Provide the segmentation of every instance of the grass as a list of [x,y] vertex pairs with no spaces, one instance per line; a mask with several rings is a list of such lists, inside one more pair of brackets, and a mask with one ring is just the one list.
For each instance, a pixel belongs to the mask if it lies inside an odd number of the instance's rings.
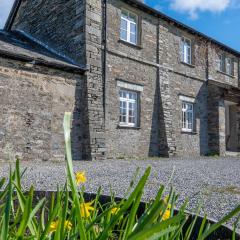
[[[199,227],[196,224],[200,206],[196,213],[196,217],[189,222],[189,216],[186,212],[186,208],[188,204],[187,198],[177,213],[174,210],[178,196],[175,191],[171,188],[169,196],[164,199],[163,195],[165,191],[165,186],[160,186],[158,192],[153,200],[148,202],[142,214],[138,215],[141,200],[152,168],[148,167],[142,176],[138,178],[138,170],[126,193],[126,197],[116,203],[114,195],[111,196],[111,200],[103,205],[99,200],[101,193],[101,186],[99,189],[93,202],[86,202],[84,198],[84,187],[83,183],[87,180],[84,173],[74,173],[71,151],[71,142],[70,138],[71,130],[71,114],[67,113],[64,119],[64,128],[66,147],[66,174],[67,178],[65,186],[58,189],[57,193],[53,195],[50,200],[43,198],[36,203],[33,201],[35,194],[33,186],[27,193],[22,190],[21,179],[24,172],[20,172],[20,164],[18,159],[16,163],[15,171],[10,170],[8,179],[0,179],[0,240],[63,240],[67,239],[72,240],[112,240],[116,239],[123,240],[190,240],[195,232],[196,236],[193,240],[203,240],[207,238],[231,218],[238,215],[240,211],[240,205],[221,219],[218,223],[210,224],[207,220],[206,215]],[[237,239],[233,230],[232,240]]]

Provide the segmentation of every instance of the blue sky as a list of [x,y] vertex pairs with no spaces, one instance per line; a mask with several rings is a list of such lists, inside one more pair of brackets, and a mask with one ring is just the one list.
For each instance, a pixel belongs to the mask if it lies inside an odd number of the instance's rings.
[[[240,0],[145,0],[145,3],[182,22],[196,29],[237,50],[240,51]],[[14,0],[0,0],[0,28],[2,28],[8,15]]]

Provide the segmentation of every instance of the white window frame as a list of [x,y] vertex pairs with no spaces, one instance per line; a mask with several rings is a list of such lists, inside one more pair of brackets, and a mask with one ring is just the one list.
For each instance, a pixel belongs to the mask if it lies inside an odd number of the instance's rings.
[[[185,101],[182,101],[182,131],[185,132],[191,132],[191,134],[194,130],[194,103]],[[188,121],[188,114],[190,114],[190,112],[192,116],[191,118],[191,122]],[[191,104],[192,110],[189,110],[187,106],[190,106]],[[184,106],[185,104],[185,108]]]
[[[120,89],[119,94],[119,125],[125,127],[136,127],[138,126],[139,110],[139,93],[137,92],[125,89]],[[121,122],[121,109],[120,111],[121,106],[121,102],[125,102],[126,104],[126,120],[125,122]],[[129,122],[129,116],[130,106],[129,108],[130,103],[134,104],[134,114],[135,122],[133,123]],[[121,97],[121,92],[125,93],[127,98]],[[132,94],[135,96],[135,99],[130,99],[129,95]]]
[[[125,9],[122,9],[121,15],[120,32],[120,39],[126,42],[128,42],[132,44],[137,45],[138,43],[138,16],[135,14]],[[125,21],[127,22],[127,39],[123,39],[121,35],[122,30],[125,31],[124,28],[123,30],[121,24],[123,19]],[[131,32],[131,28],[131,24],[135,25],[136,28],[136,32],[134,33],[136,37],[136,41],[135,42],[131,41],[131,33],[133,34],[133,32]],[[135,22],[131,20],[130,19],[130,15],[134,16],[136,18],[136,22]],[[123,16],[123,12],[126,12],[128,16],[127,18]]]
[[[188,64],[192,65],[192,43],[191,39],[190,39],[183,37],[181,39],[181,54],[182,62]],[[189,45],[186,43],[189,42]],[[188,52],[189,50],[189,54]]]

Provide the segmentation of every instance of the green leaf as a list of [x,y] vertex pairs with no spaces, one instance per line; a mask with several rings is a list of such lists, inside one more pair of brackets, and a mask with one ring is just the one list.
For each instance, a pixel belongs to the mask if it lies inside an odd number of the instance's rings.
[[223,219],[219,221],[220,222],[214,224],[201,235],[199,239],[201,240],[205,239],[225,223],[234,216],[238,214],[240,211],[240,205],[238,206],[232,211],[224,217],[223,218]]
[[7,197],[5,205],[5,209],[2,223],[1,234],[1,240],[6,240],[8,239],[10,219],[11,213],[12,195],[13,195],[12,180],[12,175],[11,166],[10,169],[10,175],[8,185],[8,190]]
[[[67,165],[68,179],[70,183],[71,191],[72,189],[73,198],[76,209],[77,212],[76,212],[78,223],[78,227],[81,238],[81,240],[87,240],[86,236],[86,232],[85,229],[81,215],[81,211],[80,207],[79,196],[77,188],[74,174],[73,169],[72,157],[71,146],[71,126],[72,114],[70,113],[65,113],[63,126],[64,128],[64,132],[66,149],[66,153],[67,157],[66,156],[67,161]],[[81,198],[83,202],[83,198],[81,196]]]
[[121,216],[127,211],[136,198],[138,196],[139,192],[143,191],[144,187],[149,176],[151,171],[151,167],[148,167],[144,174],[140,180],[136,187],[129,197],[121,207],[119,211],[112,219],[108,225],[106,226],[101,235],[99,238],[99,240],[104,240],[108,238],[109,232],[118,221]]

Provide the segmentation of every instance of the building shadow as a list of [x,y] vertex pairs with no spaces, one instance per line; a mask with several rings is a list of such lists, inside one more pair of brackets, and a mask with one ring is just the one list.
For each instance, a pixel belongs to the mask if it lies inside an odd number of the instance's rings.
[[208,97],[207,96],[208,116],[208,147],[209,149],[208,154],[212,155],[219,154],[220,154],[220,126],[219,117],[220,119],[219,111],[219,107],[221,94],[219,89],[215,86],[207,85]]
[[169,157],[169,150],[166,133],[166,129],[164,116],[164,112],[162,99],[161,94],[160,84],[159,69],[157,72],[157,76],[155,86],[155,90],[153,108],[152,118],[151,129],[150,141],[149,150],[149,157]]
[[[209,99],[208,101],[208,87],[206,83],[203,83],[196,97],[196,121],[199,121],[199,149],[200,155],[207,155],[209,152],[209,146],[208,148],[209,143],[208,124],[209,115],[208,110],[209,103],[207,102],[211,100]],[[217,130],[218,127],[219,126],[215,126]],[[196,128],[195,131],[196,133]]]
[[88,96],[87,91],[88,93],[87,84],[87,79],[85,75],[84,80],[81,78],[78,79],[76,83],[75,98],[75,105],[73,113],[72,126],[71,136],[72,152],[73,160],[92,160],[91,157],[91,152],[90,135],[89,126],[88,103]]

